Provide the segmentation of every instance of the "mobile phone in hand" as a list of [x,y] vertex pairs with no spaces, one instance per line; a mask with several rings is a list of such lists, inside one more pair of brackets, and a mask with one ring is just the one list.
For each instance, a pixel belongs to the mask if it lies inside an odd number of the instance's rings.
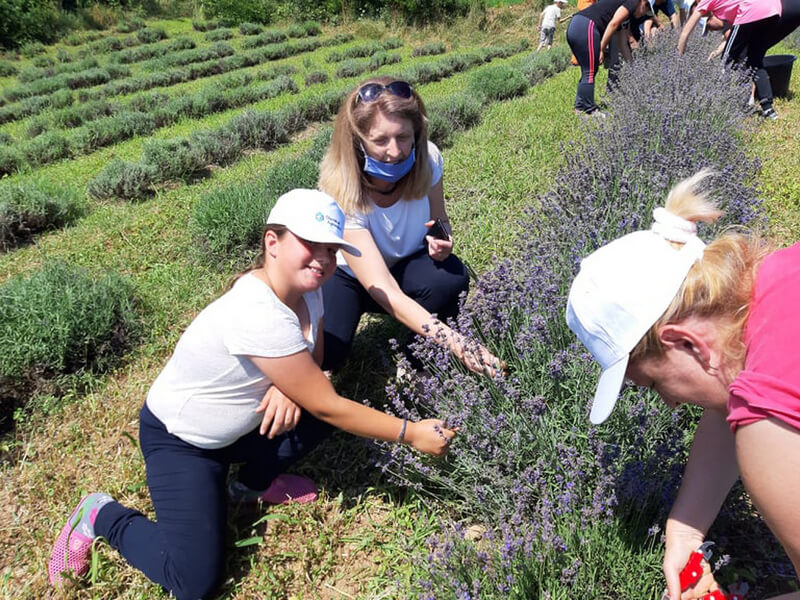
[[441,219],[437,218],[432,226],[428,229],[428,235],[430,235],[436,239],[445,240],[449,240],[449,237],[445,230]]

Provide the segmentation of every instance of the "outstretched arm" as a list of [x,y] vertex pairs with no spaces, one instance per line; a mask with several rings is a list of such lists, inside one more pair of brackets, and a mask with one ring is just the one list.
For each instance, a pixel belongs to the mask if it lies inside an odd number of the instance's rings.
[[600,53],[598,57],[598,62],[602,64],[604,53],[603,49],[607,47],[615,33],[618,31],[621,25],[630,15],[630,11],[625,6],[619,6],[605,30],[600,43]]
[[348,432],[364,437],[387,441],[398,441],[402,434],[402,441],[425,453],[441,456],[448,451],[450,442],[456,432],[447,428],[441,420],[429,419],[417,422],[408,422],[403,432],[403,420],[339,396],[307,350],[287,356],[274,358],[252,356],[248,357],[284,394],[315,417]]
[[695,10],[689,17],[684,25],[680,35],[677,47],[679,54],[684,54],[688,43],[688,38],[695,29],[700,20],[705,14],[699,10]]
[[448,347],[471,371],[493,375],[502,367],[501,362],[483,347],[478,347],[476,352],[468,351],[466,340],[458,333],[436,319],[426,309],[404,293],[392,275],[378,249],[370,232],[365,228],[345,230],[344,239],[359,248],[361,252],[360,258],[346,253],[345,258],[357,279],[375,301],[389,314],[417,334],[434,338]]

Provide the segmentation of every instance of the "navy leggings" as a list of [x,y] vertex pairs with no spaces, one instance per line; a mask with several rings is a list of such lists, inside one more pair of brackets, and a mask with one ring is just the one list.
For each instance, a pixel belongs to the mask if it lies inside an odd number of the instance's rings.
[[576,14],[571,20],[567,30],[567,41],[580,66],[581,76],[577,89],[576,99],[574,105],[575,109],[587,113],[591,113],[598,109],[594,99],[594,83],[596,74],[599,68],[598,59],[600,51],[600,45],[602,34],[595,25],[594,21],[580,14]]
[[[425,248],[397,263],[390,270],[403,292],[431,313],[435,314],[443,321],[456,316],[459,309],[459,295],[468,290],[469,276],[463,263],[452,253],[445,261],[436,261],[430,258]],[[342,269],[337,267],[334,276],[323,286],[324,314],[324,356],[322,368],[326,370],[337,370],[345,361],[351,349],[355,332],[361,317],[365,313],[385,313],[382,307],[377,303],[357,280]]]
[[129,563],[180,600],[194,600],[207,597],[217,589],[224,575],[227,504],[226,482],[230,464],[244,462],[238,479],[253,489],[265,489],[273,479],[314,447],[332,431],[333,427],[304,412],[296,428],[272,440],[260,435],[257,428],[227,447],[211,450],[198,448],[169,433],[163,424],[145,405],[140,412],[140,446],[145,460],[148,484],[157,520],[153,522],[140,513],[114,502],[107,504],[98,512],[94,532],[106,539]]
[[771,108],[773,103],[773,95],[770,80],[763,66],[764,55],[770,46],[770,35],[776,28],[780,20],[779,16],[775,15],[758,21],[734,26],[726,45],[723,60],[726,64],[739,64],[754,70],[754,81],[756,88],[756,96],[759,100],[763,110]]

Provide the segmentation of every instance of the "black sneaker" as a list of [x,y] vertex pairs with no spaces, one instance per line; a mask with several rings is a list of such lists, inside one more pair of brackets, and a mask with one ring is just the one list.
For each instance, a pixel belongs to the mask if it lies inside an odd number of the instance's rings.
[[762,116],[766,119],[772,120],[776,120],[778,119],[778,115],[774,108],[770,107],[768,108],[763,110],[762,112]]

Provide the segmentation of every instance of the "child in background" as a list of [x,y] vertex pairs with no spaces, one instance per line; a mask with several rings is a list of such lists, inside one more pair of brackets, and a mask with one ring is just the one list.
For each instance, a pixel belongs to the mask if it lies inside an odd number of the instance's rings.
[[[63,584],[64,571],[80,577],[88,571],[92,544],[99,535],[120,552],[127,561],[180,600],[211,597],[224,576],[227,502],[310,502],[318,497],[313,481],[284,472],[334,426],[361,436],[407,444],[432,455],[445,454],[455,433],[438,420],[408,422],[338,396],[318,365],[322,358],[322,286],[335,271],[337,250],[358,254],[360,250],[343,240],[344,216],[332,197],[315,190],[294,190],[280,197],[268,217],[259,263],[238,277],[226,293],[204,309],[183,333],[170,359],[152,386],[140,414],[140,447],[145,461],[148,486],[157,518],[156,522],[98,492],[81,499],[56,540],[49,563],[49,578],[54,587]],[[232,463],[244,463],[235,481],[226,487],[229,468]]]
[[[669,599],[700,598],[716,585],[711,578],[704,578],[682,594],[679,576],[691,553],[701,545],[734,482],[740,477],[751,499],[800,574],[800,512],[796,509],[800,490],[800,354],[797,350],[800,337],[800,243],[775,251],[756,237],[735,233],[726,234],[706,245],[696,236],[697,221],[714,222],[722,213],[696,188],[708,174],[702,172],[672,188],[664,208],[655,208],[652,229],[629,234],[610,243],[585,258],[569,292],[566,321],[602,367],[589,419],[597,425],[611,414],[625,378],[656,391],[672,410],[685,402],[703,408],[679,492],[666,523],[666,549],[663,565]],[[800,592],[780,596],[780,600],[800,600]]]
[[541,13],[539,21],[540,41],[536,51],[541,50],[545,45],[548,50],[552,47],[554,35],[557,23],[562,22],[561,15],[561,7],[566,4],[566,0],[554,0],[553,4],[548,5]]

